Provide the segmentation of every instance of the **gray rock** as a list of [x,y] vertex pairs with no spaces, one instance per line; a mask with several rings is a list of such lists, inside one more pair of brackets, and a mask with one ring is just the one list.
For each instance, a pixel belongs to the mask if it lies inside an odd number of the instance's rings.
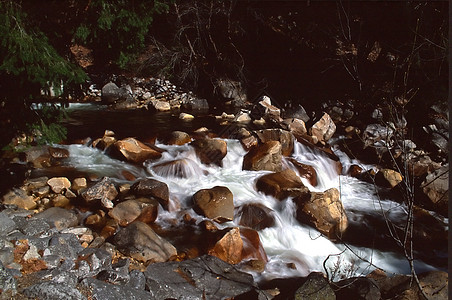
[[32,285],[23,291],[23,294],[31,298],[37,298],[41,300],[75,300],[88,299],[82,295],[80,291],[66,283],[60,283],[52,282],[48,281]]
[[316,272],[312,272],[307,278],[305,283],[295,292],[295,300],[335,300],[336,296],[333,290],[330,286],[327,280],[322,273]]
[[101,272],[105,270],[111,270],[111,264],[112,256],[109,252],[104,249],[98,248],[86,248],[79,253],[79,256],[84,257],[86,261],[90,267],[90,273],[84,277],[90,276],[94,276]]
[[125,284],[129,282],[130,278],[129,271],[129,267],[130,263],[129,259],[122,259],[117,263],[111,266],[111,269],[101,271],[97,276],[97,279],[107,282],[115,284]]
[[17,228],[17,226],[15,222],[3,212],[0,212],[0,236],[6,235]]
[[101,181],[98,182],[94,185],[88,188],[81,193],[81,195],[85,201],[90,202],[96,200],[100,200],[103,206],[107,208],[112,208],[114,203],[110,202],[115,199],[118,194],[118,192],[114,184],[111,179],[107,177],[103,177]]
[[162,262],[166,261],[171,257],[177,255],[177,249],[167,241],[155,233],[150,226],[141,222],[137,221],[122,229],[114,236],[114,242],[119,250],[126,255],[128,255],[135,259],[145,262],[149,261],[158,262]]
[[85,249],[81,245],[77,237],[73,234],[56,234],[51,238],[49,242],[49,246],[44,252],[44,256],[49,255],[58,255],[62,258],[67,259],[71,259],[75,260],[78,256],[78,253]]
[[21,231],[25,234],[29,236],[36,236],[43,233],[48,230],[50,229],[50,225],[44,219],[40,218],[30,218],[32,219],[25,220],[25,224],[21,227]]
[[2,261],[0,259],[0,291],[10,291],[10,290],[14,293],[16,290],[16,281],[9,269],[5,268],[3,265]]
[[92,278],[85,278],[81,283],[81,285],[88,288],[92,291],[91,298],[95,300],[115,300],[119,299],[124,300],[134,300],[141,299],[145,300],[154,299],[165,299],[163,298],[153,298],[151,294],[148,292],[141,290],[134,289],[127,286],[116,285],[108,283]]
[[350,278],[334,283],[333,287],[335,288],[336,298],[339,300],[357,299],[368,300],[381,300],[381,294],[380,289],[374,279],[367,278],[363,277],[353,277],[355,278]]
[[146,283],[146,279],[145,275],[141,272],[137,270],[132,270],[129,275],[130,277],[129,282],[126,284],[128,287],[140,290],[145,290]]
[[205,99],[196,98],[190,97],[190,98],[183,102],[183,103],[182,107],[186,109],[193,110],[208,110],[209,108],[209,106],[207,100]]
[[119,88],[115,83],[111,82],[110,82],[103,86],[101,93],[101,97],[103,102],[107,104],[113,104],[117,102],[122,101],[128,100],[132,97],[131,92],[127,86]]
[[58,207],[52,207],[45,210],[35,215],[30,219],[42,219],[46,221],[51,227],[55,227],[56,229],[60,230],[78,225],[79,221],[77,216],[75,212]]
[[147,269],[144,273],[146,277],[146,285],[152,295],[152,299],[220,299],[230,299],[242,295],[255,289],[255,287],[252,275],[240,271],[233,265],[227,263],[216,257],[205,255],[194,259],[178,262],[158,263],[149,265]]

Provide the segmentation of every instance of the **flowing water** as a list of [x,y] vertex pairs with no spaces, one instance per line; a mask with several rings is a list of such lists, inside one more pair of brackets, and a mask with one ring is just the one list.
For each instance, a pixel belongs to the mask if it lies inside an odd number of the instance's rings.
[[[164,182],[169,186],[171,206],[186,208],[199,223],[204,219],[191,210],[191,196],[199,190],[219,185],[228,187],[233,194],[234,204],[237,208],[246,203],[260,203],[274,211],[276,218],[276,225],[259,231],[259,236],[269,260],[265,270],[262,274],[253,274],[258,279],[269,279],[278,277],[305,276],[312,271],[327,272],[331,278],[338,279],[342,276],[367,274],[377,267],[391,273],[410,274],[408,262],[399,252],[379,250],[375,247],[367,247],[345,243],[334,243],[309,226],[301,224],[295,219],[295,205],[291,199],[280,201],[256,191],[255,180],[269,171],[242,171],[243,158],[246,153],[238,140],[227,139],[228,152],[221,167],[202,165],[191,146],[187,145],[180,146],[166,145],[157,140],[156,145],[166,151],[159,160],[145,162],[141,167],[110,158],[104,152],[85,145],[57,145],[69,149],[70,155],[65,164],[88,174],[113,177],[119,182],[128,182],[123,174],[125,170],[132,174],[137,178],[152,177]],[[382,211],[392,222],[403,223],[406,213],[404,206],[389,199],[379,199],[374,186],[351,177],[337,174],[334,162],[322,153],[295,142],[293,158],[300,162],[314,167],[318,177],[318,185],[314,187],[304,181],[311,191],[323,191],[330,188],[337,188],[340,192],[343,205],[346,211],[350,226],[361,226],[368,222],[368,216],[382,219]],[[421,261],[415,261],[417,271],[424,271],[434,269],[446,269],[446,265],[442,266],[428,264]],[[161,212],[156,222],[165,227],[167,220],[175,217],[175,212]],[[342,152],[334,150],[345,168],[356,162],[351,160]],[[220,225],[220,228],[237,226],[238,219]],[[178,164],[164,164],[177,159]],[[112,128],[101,125],[103,130]],[[446,227],[448,219],[442,219]],[[183,129],[179,127],[168,130]]]

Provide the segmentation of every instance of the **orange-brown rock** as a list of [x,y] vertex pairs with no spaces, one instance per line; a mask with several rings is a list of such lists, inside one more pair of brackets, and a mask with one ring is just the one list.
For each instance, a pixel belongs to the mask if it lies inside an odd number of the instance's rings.
[[288,131],[280,129],[266,129],[262,130],[254,131],[260,142],[263,143],[270,141],[276,141],[280,142],[281,146],[282,155],[286,156],[290,156],[293,152],[294,146],[294,136]]
[[276,141],[269,141],[262,144],[252,147],[250,151],[244,156],[242,170],[260,171],[258,170],[277,171],[282,171],[282,150],[280,142]]
[[340,195],[338,190],[334,188],[331,188],[322,193],[311,193],[311,196],[307,195],[296,197],[294,200],[297,205],[297,219],[301,222],[312,226],[333,240],[338,234],[340,236],[346,229],[348,225],[348,220],[344,209],[340,200]]
[[155,198],[162,206],[164,209],[168,210],[169,206],[169,190],[167,185],[163,182],[150,178],[146,178],[137,181],[131,186],[131,190],[135,195]]
[[257,231],[249,228],[240,228],[240,232],[243,243],[243,247],[241,260],[250,259],[259,260],[264,262],[268,262],[268,258],[261,242],[259,235]]
[[183,145],[190,142],[191,140],[191,138],[188,133],[180,131],[173,131],[170,135],[169,140],[166,142],[170,145]]
[[294,166],[297,170],[300,176],[301,177],[307,179],[311,185],[315,187],[318,183],[317,178],[317,173],[315,170],[313,166],[305,164],[299,162],[293,158],[289,158],[289,160]]
[[130,162],[137,163],[141,163],[148,159],[157,159],[161,157],[161,150],[156,149],[156,147],[150,147],[139,141],[134,138],[131,137],[115,142],[114,145],[117,154],[121,154],[118,156]]
[[233,195],[231,191],[226,187],[222,186],[216,186],[210,189],[202,189],[197,192],[193,195],[194,209],[200,214],[220,223],[232,220],[234,215],[234,210]]
[[153,199],[143,198],[133,199],[118,203],[113,209],[108,212],[109,216],[116,220],[120,226],[126,226],[136,220],[138,220],[144,223],[150,223],[154,222],[157,217],[159,204],[157,200]]
[[192,142],[191,144],[195,149],[197,155],[203,164],[215,164],[221,166],[222,164],[222,159],[226,156],[227,152],[227,145],[226,141],[220,139],[202,138],[204,139],[199,139]]
[[214,247],[209,250],[209,254],[217,257],[228,263],[232,264],[236,264],[240,262],[242,258],[243,242],[240,234],[240,230],[237,226],[226,233],[214,246]]
[[294,171],[290,169],[286,169],[286,170],[279,172],[264,175],[258,178],[256,182],[256,186],[257,190],[265,194],[270,195],[274,197],[279,200],[282,200],[288,197],[294,197],[302,195],[309,193],[309,189],[303,184],[300,178]]

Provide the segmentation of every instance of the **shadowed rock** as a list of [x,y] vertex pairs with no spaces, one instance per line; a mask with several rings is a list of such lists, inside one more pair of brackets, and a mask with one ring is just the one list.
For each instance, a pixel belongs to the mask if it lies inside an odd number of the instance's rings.
[[197,192],[193,195],[193,201],[195,206],[195,210],[199,213],[213,220],[221,223],[232,220],[234,213],[233,193],[226,187],[220,186],[216,186],[210,189],[202,189]]
[[270,195],[274,197],[279,200],[282,200],[288,197],[295,197],[300,195],[304,195],[309,193],[309,189],[305,187],[300,178],[294,171],[290,169],[286,169],[286,170],[279,172],[264,175],[258,178],[256,182],[256,186],[257,190],[265,194]]
[[136,182],[131,186],[131,190],[135,195],[155,198],[162,206],[164,209],[168,210],[169,202],[169,191],[168,186],[164,183],[160,181],[150,178],[146,178]]

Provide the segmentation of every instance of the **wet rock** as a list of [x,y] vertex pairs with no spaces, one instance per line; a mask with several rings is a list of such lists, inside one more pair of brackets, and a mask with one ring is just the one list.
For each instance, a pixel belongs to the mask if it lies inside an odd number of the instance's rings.
[[179,119],[187,121],[192,120],[195,118],[193,115],[186,113],[182,113],[184,112],[180,113],[179,118]]
[[115,135],[113,131],[107,130],[104,132],[104,136],[93,141],[92,146],[103,151],[107,149],[111,146],[117,141],[115,137],[113,136]]
[[50,226],[48,222],[42,218],[29,218],[31,219],[27,219],[26,223],[22,226],[21,227],[21,231],[25,234],[29,236],[36,236],[41,234],[45,232],[50,229]]
[[248,203],[239,207],[235,217],[239,219],[238,224],[244,226],[252,228],[256,230],[261,230],[270,227],[274,226],[275,222],[274,212],[269,208],[259,203]]
[[160,176],[165,177],[189,178],[193,176],[198,176],[203,175],[204,171],[193,161],[187,158],[182,159],[178,159],[157,164],[153,165],[152,169],[156,174]]
[[12,231],[17,227],[16,223],[8,216],[3,212],[0,212],[0,236],[5,236]]
[[32,163],[34,168],[43,168],[51,166],[51,157],[49,151],[49,147],[47,146],[36,146],[28,149],[24,152],[24,159],[23,159],[25,162]]
[[92,186],[84,190],[81,195],[84,200],[89,203],[93,201],[99,200],[104,207],[108,208],[112,208],[113,206],[112,200],[114,200],[118,194],[118,192],[114,184],[109,177],[103,177],[101,180]]
[[140,290],[145,290],[146,279],[143,273],[137,270],[132,270],[129,275],[130,277],[129,282],[126,284],[128,287]]
[[276,141],[269,141],[251,148],[249,152],[244,156],[242,170],[261,171],[259,170],[276,171],[282,171],[282,148],[280,142]]
[[234,212],[233,193],[226,187],[220,186],[216,186],[210,189],[202,189],[197,192],[193,195],[193,201],[195,206],[195,210],[199,213],[217,222],[221,223],[232,220]]
[[144,198],[139,198],[125,201],[118,204],[111,210],[108,212],[109,216],[118,221],[120,226],[126,226],[131,223],[137,219],[145,223],[151,223],[155,221],[157,217],[159,204],[157,200]]
[[26,288],[23,292],[24,295],[31,298],[42,299],[66,299],[71,300],[88,299],[82,295],[80,291],[73,286],[68,285],[66,282],[62,283],[58,283],[50,281],[38,283]]
[[79,221],[77,215],[72,211],[57,207],[52,207],[45,210],[33,216],[31,219],[42,219],[46,221],[51,227],[55,227],[56,229],[60,230],[78,225]]
[[71,187],[71,182],[65,177],[53,177],[47,181],[48,186],[49,185],[53,192],[59,194],[68,189]]
[[303,284],[296,291],[294,297],[295,300],[316,300],[320,299],[325,300],[336,300],[336,295],[333,290],[330,286],[328,280],[324,277],[323,273],[317,272],[311,272],[308,276]]
[[276,141],[280,142],[282,154],[285,156],[289,156],[293,153],[294,145],[294,136],[288,131],[280,129],[266,129],[264,130],[254,131],[261,143],[265,143],[269,141]]
[[240,230],[237,226],[228,231],[221,239],[217,241],[213,248],[209,249],[209,255],[215,256],[226,262],[231,264],[235,264],[239,263],[242,259],[243,241],[240,234]]
[[142,179],[136,182],[131,186],[131,190],[135,195],[155,198],[162,206],[164,209],[168,210],[169,204],[169,191],[168,186],[164,183],[154,179],[150,178],[145,178],[147,179]]
[[429,201],[426,205],[445,216],[448,216],[449,189],[449,167],[450,166],[446,165],[428,175],[422,185],[423,192],[428,196]]
[[355,299],[372,300],[381,300],[381,293],[379,288],[377,284],[374,280],[370,278],[360,277],[353,277],[337,282],[332,285],[334,287],[336,294],[336,299],[341,300]]
[[177,255],[177,251],[175,247],[154,232],[150,226],[142,222],[136,221],[135,222],[120,230],[114,237],[114,242],[118,249],[120,251],[126,255],[128,255],[137,260],[144,262],[152,261],[153,262],[163,262],[168,260],[173,256]]
[[173,131],[170,135],[170,137],[167,143],[170,145],[183,145],[192,141],[189,134],[185,132],[179,131]]
[[348,171],[348,173],[351,177],[360,178],[363,173],[363,168],[357,165],[351,165]]
[[118,263],[113,264],[110,268],[103,270],[97,275],[97,279],[107,282],[115,284],[125,284],[129,282],[130,278],[129,274],[130,260],[128,259],[122,259],[117,262]]
[[43,256],[54,255],[60,256],[63,259],[69,259],[73,260],[77,259],[79,253],[84,249],[81,244],[77,237],[73,234],[67,233],[68,234],[60,233],[52,236],[52,238],[50,239],[48,248],[45,249]]
[[142,163],[148,159],[157,159],[161,157],[161,151],[154,148],[152,148],[133,138],[130,137],[116,142],[114,145],[116,152],[113,152],[113,155],[126,160],[133,163]]
[[330,116],[326,113],[324,113],[324,114],[320,120],[318,121],[311,127],[310,132],[312,136],[317,138],[318,141],[323,144],[325,143],[332,137],[336,130],[336,126]]
[[318,183],[317,178],[317,173],[314,168],[315,167],[305,164],[301,163],[297,161],[293,158],[289,158],[289,160],[294,166],[297,170],[300,176],[301,177],[307,179],[309,182],[313,187],[317,186]]
[[375,181],[377,185],[385,186],[386,187],[393,188],[403,181],[403,177],[402,176],[399,172],[389,169],[382,169],[378,171],[375,177]]
[[194,147],[197,155],[203,164],[209,165],[210,164],[215,164],[222,167],[222,159],[226,156],[227,152],[227,145],[226,141],[219,139],[214,139],[206,138],[204,139],[199,139],[194,141],[190,144]]
[[249,260],[260,261],[264,263],[268,262],[268,258],[265,251],[260,239],[259,234],[256,230],[248,228],[240,228],[240,232],[241,238],[243,242],[243,247],[241,256],[241,260]]
[[338,190],[334,188],[331,188],[322,193],[317,193],[313,192],[310,196],[307,194],[295,198],[294,201],[297,205],[297,219],[302,223],[308,224],[314,227],[322,233],[332,239],[334,239],[336,235],[341,235],[346,229],[348,225],[347,216],[340,200],[340,195]]
[[258,145],[258,139],[254,136],[250,136],[244,137],[240,139],[240,142],[243,147],[246,151],[248,151],[253,147]]
[[150,102],[152,108],[156,110],[157,111],[170,111],[171,109],[170,103],[166,101],[158,100],[154,100]]
[[27,195],[27,194],[24,190],[16,188],[14,188],[8,192],[3,196],[3,200],[2,203],[6,205],[15,205],[19,207],[24,209],[31,210],[37,207],[36,199],[37,201],[37,199],[32,196]]
[[286,170],[279,172],[264,175],[258,178],[256,182],[256,187],[258,191],[262,192],[267,195],[270,195],[274,197],[279,200],[282,200],[288,197],[294,197],[302,195],[309,193],[309,188],[305,187],[300,178],[294,171],[290,169],[286,169]]
[[236,267],[223,261],[217,257],[204,255],[193,259],[180,262],[175,262],[151,264],[144,273],[146,277],[146,283],[154,299],[232,299],[256,289],[254,286],[253,278],[250,274],[239,271]]
[[139,290],[122,285],[117,285],[105,282],[97,279],[91,278],[85,278],[81,283],[81,285],[91,290],[91,295],[92,299],[112,300],[123,299],[158,299],[156,298],[152,298],[152,294],[143,290]]

